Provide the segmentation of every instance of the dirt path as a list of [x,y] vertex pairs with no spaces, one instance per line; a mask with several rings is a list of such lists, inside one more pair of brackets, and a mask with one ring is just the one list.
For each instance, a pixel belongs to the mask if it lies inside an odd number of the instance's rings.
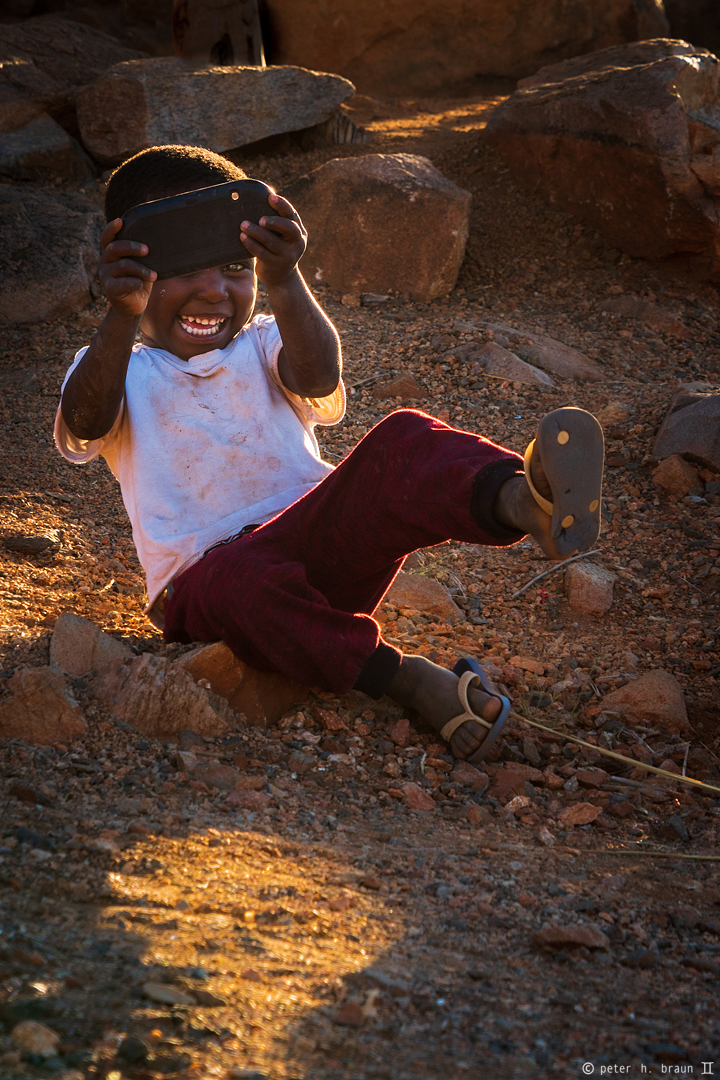
[[[647,761],[685,763],[686,741],[658,729],[595,728],[584,706],[628,678],[661,665],[681,682],[695,734],[686,756],[689,773],[718,784],[718,505],[665,498],[651,482],[651,442],[678,381],[718,381],[718,292],[619,255],[583,226],[521,193],[477,137],[493,99],[389,104],[359,98],[351,115],[372,129],[373,144],[255,159],[247,170],[281,185],[332,156],[368,152],[420,152],[473,194],[472,228],[461,279],[451,298],[425,305],[394,299],[347,308],[336,294],[319,293],[343,338],[350,406],[345,424],[320,435],[328,460],[339,461],[365,430],[400,403],[374,398],[372,388],[398,371],[409,371],[426,390],[420,407],[522,451],[545,410],[570,402],[598,411],[612,402],[626,407],[626,416],[607,428],[608,464],[600,561],[618,575],[613,609],[600,620],[580,619],[567,605],[558,573],[513,599],[514,592],[549,565],[530,542],[502,552],[443,544],[414,565],[447,585],[467,616],[456,628],[386,606],[380,614],[387,637],[445,664],[467,653],[489,657],[511,678],[516,708],[557,728],[556,740],[536,739],[526,727],[512,730],[487,772],[493,782],[508,764],[525,771],[528,804],[514,809],[460,779],[444,749],[426,736],[395,741],[400,713],[385,701],[316,695],[275,732],[242,731],[221,741],[183,740],[200,757],[258,776],[270,798],[266,809],[238,810],[222,792],[178,772],[177,747],[138,736],[103,712],[81,679],[73,685],[91,729],[77,745],[40,748],[0,742],[2,784],[0,861],[0,1077],[128,1078],[301,1077],[305,1080],[582,1076],[582,1063],[677,1075],[719,1058],[720,913],[717,864],[684,857],[717,852],[718,802],[641,779],[623,766],[600,790],[580,788],[576,772],[605,762],[562,739],[564,731],[590,737]],[[51,429],[62,373],[104,313],[101,304],[53,324],[12,329],[0,344],[6,450],[0,485],[1,533],[46,536],[54,543],[34,558],[0,547],[1,675],[47,662],[49,634],[59,613],[74,610],[147,652],[163,645],[142,614],[142,582],[118,488],[102,462],[72,469],[53,451]],[[486,334],[489,322],[551,335],[605,365],[605,382],[539,388],[485,378],[456,356]],[[606,298],[627,293],[652,301],[686,330],[663,331],[605,312]],[[10,1034],[23,1019],[37,1020],[59,1035],[58,1052],[47,1059],[20,1054]],[[578,944],[542,945],[532,935],[547,926],[584,927]],[[559,814],[580,801],[603,808],[593,825],[564,827]],[[397,784],[409,779],[433,794],[434,811],[412,811]]]

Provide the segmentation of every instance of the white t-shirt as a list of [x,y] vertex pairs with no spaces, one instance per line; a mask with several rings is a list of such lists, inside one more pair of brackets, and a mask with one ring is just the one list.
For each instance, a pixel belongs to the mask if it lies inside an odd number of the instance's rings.
[[[194,563],[209,547],[241,531],[246,525],[266,521],[302,496],[333,470],[331,465],[322,461],[313,429],[315,424],[334,425],[344,416],[345,396],[342,382],[330,397],[304,400],[282,386],[276,366],[282,343],[274,317],[258,314],[225,349],[202,353],[184,362],[165,350],[134,345],[127,373],[124,399],[114,427],[102,440],[79,440],[69,431],[58,408],[55,424],[55,440],[60,453],[71,462],[86,463],[101,453],[120,484],[139,558],[147,577],[148,609],[173,578]],[[63,387],[86,351],[80,349],[63,382]]]

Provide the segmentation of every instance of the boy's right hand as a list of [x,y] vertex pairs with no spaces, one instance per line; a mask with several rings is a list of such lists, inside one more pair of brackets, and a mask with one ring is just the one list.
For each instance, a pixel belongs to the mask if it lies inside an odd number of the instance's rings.
[[122,227],[122,220],[117,218],[107,224],[102,236],[102,252],[99,265],[99,275],[102,286],[110,304],[117,313],[128,317],[137,318],[143,314],[147,305],[154,282],[157,278],[157,273],[134,258],[146,255],[149,251],[146,245],[136,242],[123,240],[118,242],[115,237]]

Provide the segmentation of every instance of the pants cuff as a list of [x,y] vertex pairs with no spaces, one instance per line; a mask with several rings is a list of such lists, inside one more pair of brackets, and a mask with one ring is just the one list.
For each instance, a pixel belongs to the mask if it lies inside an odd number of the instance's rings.
[[493,509],[500,487],[511,477],[524,474],[522,459],[517,456],[507,457],[488,464],[476,474],[473,484],[471,503],[471,513],[482,530],[491,538],[490,543],[499,546],[514,544],[525,536],[523,532],[503,525],[494,518]]
[[353,688],[362,692],[376,700],[380,699],[386,692],[399,670],[402,660],[402,653],[387,643],[381,641],[363,665]]

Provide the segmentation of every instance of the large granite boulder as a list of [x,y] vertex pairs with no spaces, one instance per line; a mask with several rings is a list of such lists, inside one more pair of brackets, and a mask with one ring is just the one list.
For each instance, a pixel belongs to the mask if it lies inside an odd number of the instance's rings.
[[89,204],[81,196],[21,185],[0,185],[0,279],[3,285],[0,295],[0,322],[15,323],[36,322],[87,306],[90,301],[96,275],[104,217],[98,208]]
[[191,62],[175,57],[157,57],[118,64],[80,92],[77,103],[79,128],[87,151],[101,164],[115,164],[149,146],[164,144],[200,145],[221,154],[277,134],[304,130],[324,122],[354,91],[353,84],[338,76],[291,67],[194,66]]
[[716,471],[720,471],[720,390],[706,384],[686,384],[679,387],[656,436],[652,452],[655,457],[662,459],[675,455],[685,455]]
[[407,154],[377,154],[333,160],[294,182],[282,192],[300,211],[309,235],[308,247],[300,266],[310,282],[321,282],[344,293],[397,292],[425,302],[449,294],[456,281],[464,253],[469,227],[470,193],[448,180],[426,158]]
[[124,46],[110,36],[88,26],[52,14],[9,25],[0,25],[0,131],[11,131],[21,128],[44,112],[49,112],[68,131],[75,133],[74,99],[79,87],[91,81],[114,64],[143,56],[141,52]]
[[676,41],[661,39],[609,49],[542,69],[534,77],[522,81],[514,94],[493,112],[484,134],[488,142],[497,148],[519,182],[595,226],[613,246],[637,257],[660,259],[672,256],[691,258],[700,272],[720,281],[720,101],[718,97],[719,62],[710,52]]
[[47,114],[41,114],[19,130],[0,133],[0,175],[14,180],[48,182],[60,177],[70,180],[90,179],[95,173],[94,166],[77,142],[54,120]]
[[460,4],[443,0],[324,0],[319,17],[317,0],[271,0],[269,5],[272,28],[272,63],[298,64],[320,70],[335,71],[351,79],[362,92],[385,96],[426,93],[486,74],[518,78],[536,72],[541,65],[624,42],[668,34],[668,26],[661,0],[531,0],[476,0]]

